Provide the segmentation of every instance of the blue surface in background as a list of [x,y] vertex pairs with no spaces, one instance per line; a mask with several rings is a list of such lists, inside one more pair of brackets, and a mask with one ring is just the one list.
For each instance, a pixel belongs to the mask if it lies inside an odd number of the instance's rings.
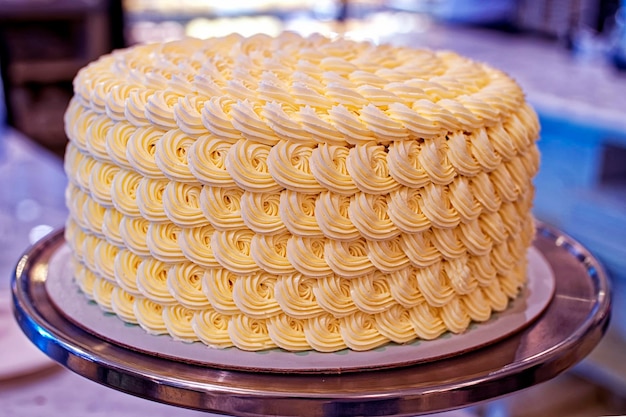
[[[625,153],[618,152],[618,158],[622,155],[626,155],[626,132],[613,131],[602,127],[592,126],[553,116],[540,115],[542,129],[539,144],[541,152],[541,167],[535,182],[537,190],[535,201],[535,214],[540,220],[557,227],[577,239],[602,260],[613,275],[622,276],[626,279],[626,168],[624,174],[603,178],[602,172],[607,168],[603,166],[605,153],[623,149]],[[626,157],[619,164],[626,167]]]
[[[541,167],[536,179],[535,216],[540,220],[556,227],[580,242],[598,258],[605,268],[613,285],[613,323],[626,335],[626,242],[626,132],[581,123],[556,116],[540,114],[542,129],[539,145],[541,153]],[[612,153],[613,160],[611,169],[604,166],[607,153]],[[614,175],[602,175],[607,171],[613,171]]]

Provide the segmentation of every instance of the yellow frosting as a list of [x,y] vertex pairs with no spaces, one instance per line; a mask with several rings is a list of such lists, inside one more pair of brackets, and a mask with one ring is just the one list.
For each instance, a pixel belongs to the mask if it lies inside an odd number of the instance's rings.
[[526,252],[533,239],[532,180],[539,167],[537,118],[518,85],[504,73],[451,52],[422,50],[286,33],[274,38],[266,36],[189,39],[160,44],[139,45],[107,55],[83,68],[74,79],[75,93],[65,114],[68,143],[64,167],[69,179],[66,195],[69,214],[65,236],[72,253],[76,280],[85,296],[129,323],[137,323],[151,334],[166,334],[186,342],[200,341],[214,348],[235,347],[249,351],[277,347],[294,351],[370,350],[389,342],[403,343],[466,331],[470,323],[488,321],[494,311],[503,311],[526,283]]

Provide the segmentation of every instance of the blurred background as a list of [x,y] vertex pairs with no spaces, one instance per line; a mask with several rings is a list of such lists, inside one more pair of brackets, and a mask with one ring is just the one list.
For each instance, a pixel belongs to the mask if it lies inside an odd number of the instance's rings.
[[[65,144],[61,115],[71,95],[71,80],[79,68],[108,51],[137,43],[168,40],[188,36],[203,38],[237,32],[247,35],[262,32],[274,35],[283,30],[294,30],[301,33],[346,33],[355,38],[364,38],[379,42],[406,43],[421,46],[461,49],[464,53],[505,66],[500,60],[514,60],[517,53],[509,50],[503,58],[498,50],[487,51],[491,40],[486,32],[478,39],[465,39],[464,34],[440,29],[465,26],[488,28],[493,32],[527,40],[554,49],[555,54],[571,52],[570,57],[596,65],[603,65],[611,61],[617,69],[626,66],[626,31],[619,0],[236,0],[221,1],[201,0],[0,0],[0,60],[6,100],[7,118],[9,124],[54,151],[62,154]],[[535,57],[525,55],[516,59],[515,67],[508,68],[514,77],[537,76],[549,68],[527,75],[537,62]],[[602,98],[598,92],[579,92]],[[524,68],[517,68],[517,61],[523,62]]]
[[[72,94],[72,79],[79,69],[106,52],[138,43],[168,40],[189,36],[204,38],[236,32],[246,35],[292,30],[302,33],[344,34],[353,38],[418,47],[449,49],[500,68],[517,80],[540,115],[542,126],[541,140],[542,164],[537,180],[536,217],[582,242],[604,264],[613,286],[613,317],[607,336],[590,357],[555,380],[496,401],[456,413],[471,416],[563,416],[626,415],[626,171],[626,6],[619,0],[152,0],[0,0],[0,190],[0,289],[6,289],[15,262],[28,245],[55,228],[62,227],[66,213],[63,193],[65,182],[61,161],[67,139],[63,127],[63,114]],[[44,392],[90,382],[58,369],[24,379],[4,378],[0,368],[0,408],[15,416],[27,416],[64,407]],[[168,415],[173,409],[94,386],[91,395],[77,401],[63,415],[100,415],[106,407],[93,405],[97,401],[124,407],[126,415]]]

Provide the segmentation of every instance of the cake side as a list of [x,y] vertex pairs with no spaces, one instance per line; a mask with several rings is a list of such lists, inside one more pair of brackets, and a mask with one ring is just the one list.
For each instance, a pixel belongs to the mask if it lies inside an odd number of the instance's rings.
[[184,341],[201,341],[210,346],[258,350],[277,346],[289,350],[370,350],[385,343],[437,338],[446,331],[462,333],[472,321],[483,322],[517,296],[526,279],[526,253],[534,234],[532,214],[533,178],[539,167],[537,118],[517,84],[503,72],[449,52],[437,52],[286,33],[276,38],[259,35],[249,38],[234,36],[206,40],[188,39],[162,44],[142,45],[114,52],[83,68],[74,80],[75,94],[65,116],[68,144],[64,165],[70,182],[66,194],[70,213],[65,237],[73,252],[76,279],[83,292],[105,310],[154,334],[167,334]]

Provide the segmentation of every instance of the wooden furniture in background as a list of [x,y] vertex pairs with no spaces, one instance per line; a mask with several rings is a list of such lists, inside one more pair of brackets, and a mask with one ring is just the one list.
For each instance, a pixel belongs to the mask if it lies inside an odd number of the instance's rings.
[[99,56],[123,45],[123,30],[121,0],[57,0],[53,1],[29,0],[16,1],[0,0],[0,62],[8,124],[58,154],[62,154],[67,140],[63,126],[63,114],[72,95],[72,80],[79,69]]

